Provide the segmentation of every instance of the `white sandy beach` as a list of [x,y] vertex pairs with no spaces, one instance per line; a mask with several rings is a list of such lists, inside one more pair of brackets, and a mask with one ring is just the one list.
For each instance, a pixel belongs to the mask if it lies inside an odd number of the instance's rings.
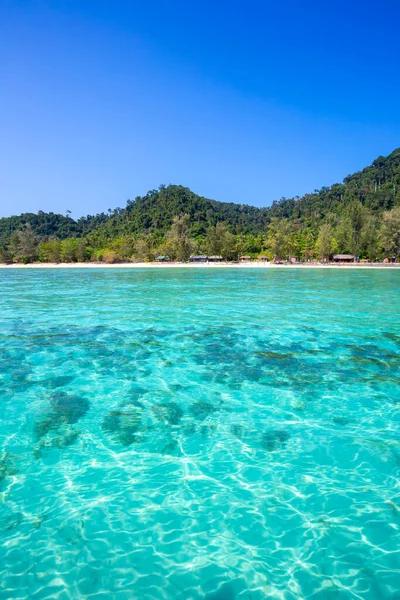
[[265,262],[257,262],[230,263],[159,263],[155,262],[139,263],[117,263],[113,264],[97,263],[41,263],[19,264],[0,264],[0,269],[119,269],[123,268],[128,269],[174,269],[178,268],[191,269],[260,269],[360,269],[400,269],[400,263],[395,264],[374,263],[330,264],[276,264]]

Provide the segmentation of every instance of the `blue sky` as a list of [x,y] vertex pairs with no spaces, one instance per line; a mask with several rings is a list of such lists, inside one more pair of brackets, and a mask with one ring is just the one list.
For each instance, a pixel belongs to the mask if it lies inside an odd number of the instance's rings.
[[294,1],[219,1],[29,0],[1,0],[0,11],[0,216],[41,210],[65,213],[68,208],[75,217],[125,205],[126,200],[163,184],[179,183],[202,195],[219,200],[265,206],[277,198],[298,195],[335,182],[400,146],[400,46],[397,39],[400,8],[397,2]]

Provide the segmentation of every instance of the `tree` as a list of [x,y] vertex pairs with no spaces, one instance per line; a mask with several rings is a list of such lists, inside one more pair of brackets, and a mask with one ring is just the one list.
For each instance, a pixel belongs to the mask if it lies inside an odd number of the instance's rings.
[[252,234],[250,234],[246,236],[246,241],[245,250],[246,254],[247,252],[253,254],[258,254],[261,252],[262,248],[262,241],[261,237],[257,237]]
[[142,260],[148,260],[149,258],[150,250],[148,240],[144,237],[142,237],[135,242],[134,247],[134,252],[133,254],[137,259]]
[[190,237],[190,217],[187,213],[179,217],[175,217],[171,228],[168,234],[168,239],[171,245],[172,254],[179,260],[187,260],[190,256],[193,246],[193,242]]
[[339,252],[344,253],[352,253],[354,249],[353,238],[353,232],[351,222],[347,218],[341,219],[335,230],[335,238],[337,242]]
[[38,253],[39,260],[42,262],[47,262],[56,263],[60,262],[61,258],[60,253],[61,248],[61,244],[60,240],[51,240],[47,241],[43,241],[39,244]]
[[295,240],[294,236],[295,228],[293,223],[286,219],[271,218],[266,246],[273,252],[275,258],[284,259],[288,259],[295,247]]
[[361,255],[363,258],[367,258],[371,260],[376,260],[378,253],[378,231],[376,218],[371,215],[368,215],[364,222],[363,227],[361,231],[360,240]]
[[134,252],[134,243],[130,238],[126,237],[119,237],[114,239],[112,243],[111,248],[117,253],[121,260],[126,260],[130,258]]
[[333,253],[337,251],[337,243],[334,237],[333,229],[331,225],[327,223],[321,225],[316,243],[316,252],[318,257],[323,260],[328,259]]
[[10,250],[12,255],[15,260],[25,263],[31,262],[37,258],[38,248],[36,237],[33,232],[30,224],[28,223],[23,230],[15,231],[12,235],[10,241]]
[[10,256],[5,247],[4,246],[0,246],[0,263],[8,263],[10,260]]
[[133,254],[134,258],[143,261],[148,261],[152,260],[156,257],[157,253],[157,240],[151,235],[144,235],[137,239],[134,243],[133,250]]
[[76,259],[79,262],[83,262],[87,261],[90,255],[90,248],[88,247],[87,240],[83,238],[79,238],[76,243],[76,249],[75,253]]
[[102,255],[102,260],[107,263],[110,264],[118,263],[120,260],[120,258],[116,251],[108,249],[105,249]]
[[360,201],[352,201],[345,210],[345,214],[349,222],[351,234],[351,244],[350,251],[357,255],[361,255],[361,240],[362,232],[366,219],[367,215],[367,211]]
[[305,260],[309,260],[313,256],[315,252],[315,245],[314,232],[309,228],[303,227],[297,232],[296,239],[296,255],[300,258]]
[[400,253],[400,207],[396,207],[383,215],[382,224],[380,232],[380,240],[382,247],[388,255],[395,256],[396,260]]
[[247,239],[245,235],[244,234],[240,234],[236,236],[235,250],[238,258],[245,253],[247,244]]
[[205,244],[205,250],[209,255],[220,256],[226,260],[233,257],[235,250],[235,238],[228,230],[227,226],[223,223],[219,222],[215,226],[208,229],[206,235]]
[[77,262],[77,257],[76,253],[77,251],[77,240],[74,238],[70,238],[68,239],[62,240],[60,248],[60,257],[63,262]]

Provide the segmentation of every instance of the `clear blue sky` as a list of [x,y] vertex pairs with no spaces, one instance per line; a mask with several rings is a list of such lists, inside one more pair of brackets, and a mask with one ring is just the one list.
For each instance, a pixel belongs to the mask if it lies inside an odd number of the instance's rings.
[[75,217],[125,205],[125,201],[162,184],[180,183],[209,198],[264,206],[283,196],[299,195],[333,183],[400,146],[400,48],[399,39],[400,5],[396,2],[337,1],[172,0],[0,0],[0,216],[41,210],[65,213],[68,208]]

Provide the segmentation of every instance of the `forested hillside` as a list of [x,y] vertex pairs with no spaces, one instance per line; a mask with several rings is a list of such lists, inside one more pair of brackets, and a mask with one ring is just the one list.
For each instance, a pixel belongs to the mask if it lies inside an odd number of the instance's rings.
[[269,208],[257,208],[251,205],[252,198],[246,198],[243,204],[223,203],[198,196],[187,188],[175,185],[162,186],[132,201],[128,200],[126,207],[75,220],[70,217],[52,213],[25,214],[0,219],[0,261],[70,261],[103,260],[109,262],[124,260],[151,260],[159,254],[185,260],[192,251],[221,255],[228,260],[245,253],[255,257],[261,253],[284,259],[294,256],[301,260],[313,258],[327,258],[335,252],[350,253],[373,261],[388,255],[397,257],[400,253],[400,148],[388,156],[377,158],[372,165],[359,172],[345,178],[343,182],[300,197],[277,200]]
[[330,187],[324,187],[312,194],[307,194],[301,198],[283,199],[278,202],[274,202],[268,213],[272,216],[283,218],[298,218],[304,220],[308,218],[324,218],[333,213],[340,215],[351,202],[358,201],[366,208],[375,213],[389,210],[400,203],[400,147],[386,157],[379,156],[372,164],[361,171],[346,177],[342,184],[336,184]]

